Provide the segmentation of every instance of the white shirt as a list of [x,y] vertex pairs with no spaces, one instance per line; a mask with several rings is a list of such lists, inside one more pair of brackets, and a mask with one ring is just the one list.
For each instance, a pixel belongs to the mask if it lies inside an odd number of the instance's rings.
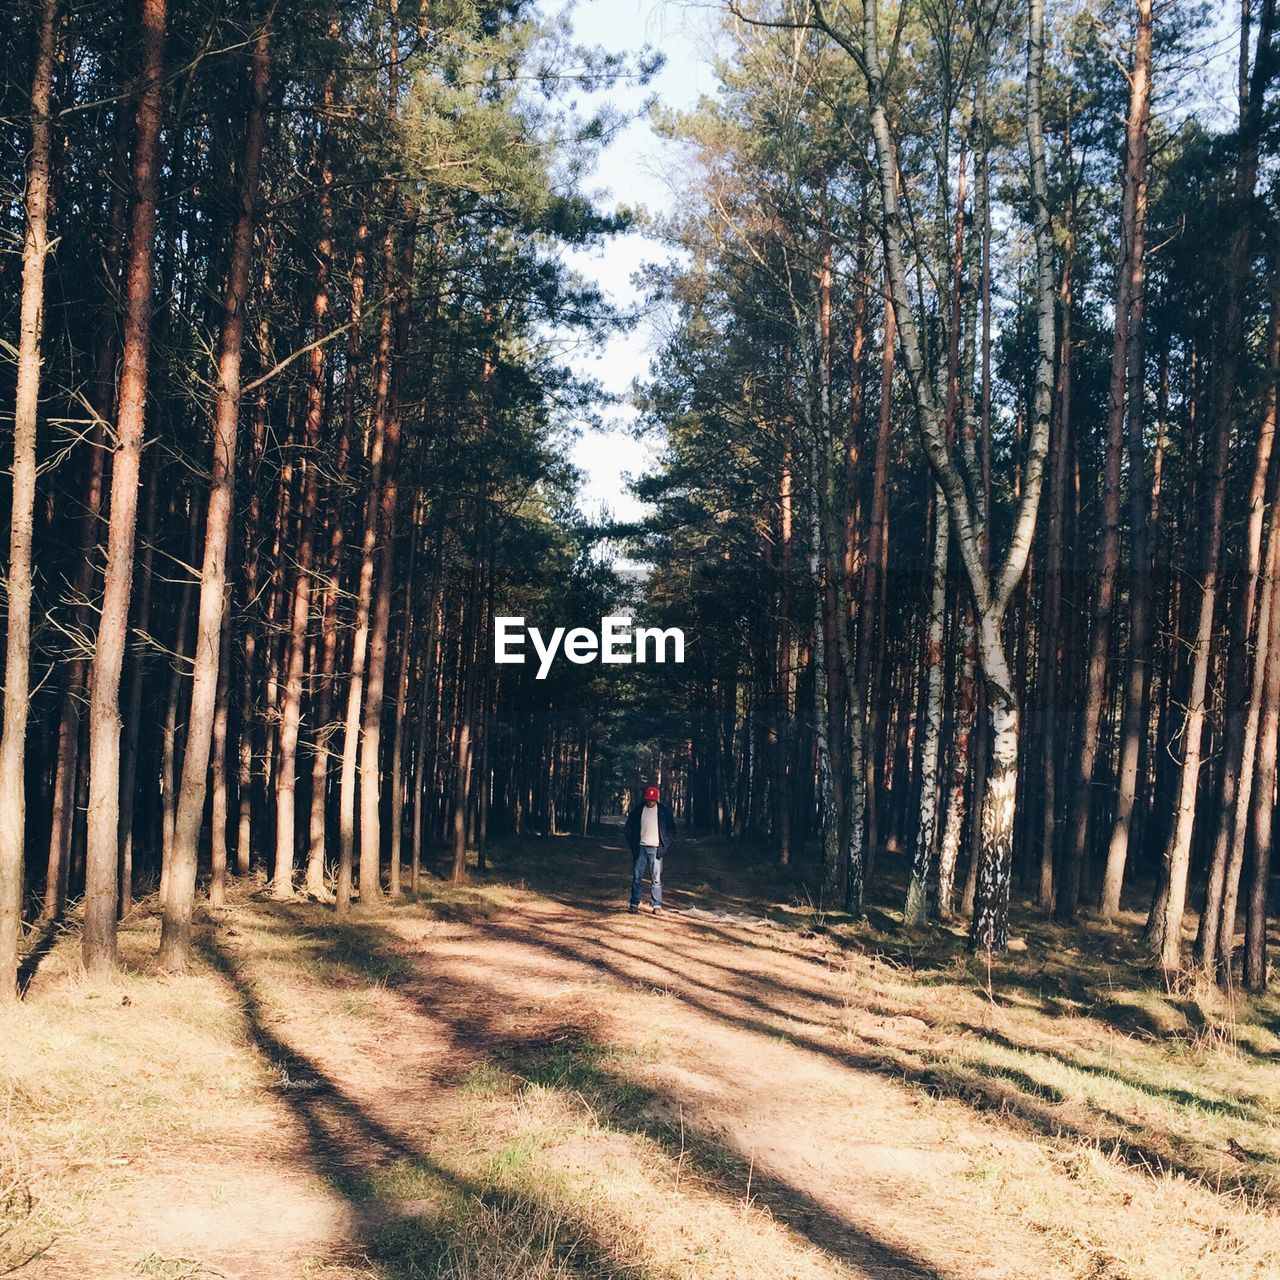
[[656,847],[660,845],[659,830],[659,816],[658,804],[650,806],[646,804],[641,810],[639,842],[641,846]]

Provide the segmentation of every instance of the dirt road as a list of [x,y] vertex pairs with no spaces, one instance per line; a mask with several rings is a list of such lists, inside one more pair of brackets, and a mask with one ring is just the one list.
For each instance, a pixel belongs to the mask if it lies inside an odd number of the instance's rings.
[[232,1082],[218,1136],[184,1148],[153,1141],[82,1230],[28,1272],[52,1277],[217,1276],[278,1280],[437,1276],[838,1277],[969,1279],[1267,1276],[1267,1258],[1223,1241],[1223,1199],[1197,1184],[1136,1168],[1091,1142],[1051,1137],[901,1069],[899,1049],[926,1038],[945,1059],[946,1036],[883,998],[887,965],[757,917],[750,900],[692,894],[680,885],[709,872],[670,867],[669,909],[660,916],[625,913],[625,857],[614,840],[572,843],[522,885],[381,910],[343,930],[312,905],[245,902],[211,929],[203,953],[240,1025],[226,1063]]

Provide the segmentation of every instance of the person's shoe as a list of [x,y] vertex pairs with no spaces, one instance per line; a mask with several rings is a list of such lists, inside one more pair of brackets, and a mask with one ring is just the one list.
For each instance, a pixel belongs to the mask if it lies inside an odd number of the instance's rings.
[[630,914],[638,914],[639,908],[637,904],[631,904],[628,909]]
[[653,905],[652,910],[653,914],[662,914],[662,907],[659,905]]

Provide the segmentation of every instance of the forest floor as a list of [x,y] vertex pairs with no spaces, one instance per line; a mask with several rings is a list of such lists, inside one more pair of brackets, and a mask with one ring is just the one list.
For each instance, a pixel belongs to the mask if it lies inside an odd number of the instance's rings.
[[858,926],[814,911],[799,885],[713,841],[684,841],[669,860],[668,912],[626,914],[627,860],[617,828],[598,839],[524,840],[497,849],[495,870],[456,891],[433,879],[420,901],[358,909],[343,927],[320,905],[275,902],[248,887],[201,925],[198,968],[177,978],[152,973],[158,919],[143,907],[121,932],[126,973],[105,987],[76,976],[76,937],[64,934],[42,959],[22,1007],[0,1015],[5,1114],[0,1152],[0,1274],[82,1280],[242,1278],[246,1280],[544,1280],[551,1277],[818,1277],[1109,1280],[1280,1277],[1280,1005],[1153,988],[1132,941],[1133,927],[1061,930],[1019,915],[1014,951],[991,970],[964,955],[962,933],[940,926],[910,939],[887,911]]

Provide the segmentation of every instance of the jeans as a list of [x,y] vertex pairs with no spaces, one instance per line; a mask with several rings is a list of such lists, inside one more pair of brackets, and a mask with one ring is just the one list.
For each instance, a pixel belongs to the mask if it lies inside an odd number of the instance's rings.
[[654,907],[660,907],[662,899],[661,888],[662,858],[658,848],[654,846],[640,846],[635,859],[630,904],[633,908],[639,905],[642,892],[642,881],[647,873],[651,883],[651,902]]

